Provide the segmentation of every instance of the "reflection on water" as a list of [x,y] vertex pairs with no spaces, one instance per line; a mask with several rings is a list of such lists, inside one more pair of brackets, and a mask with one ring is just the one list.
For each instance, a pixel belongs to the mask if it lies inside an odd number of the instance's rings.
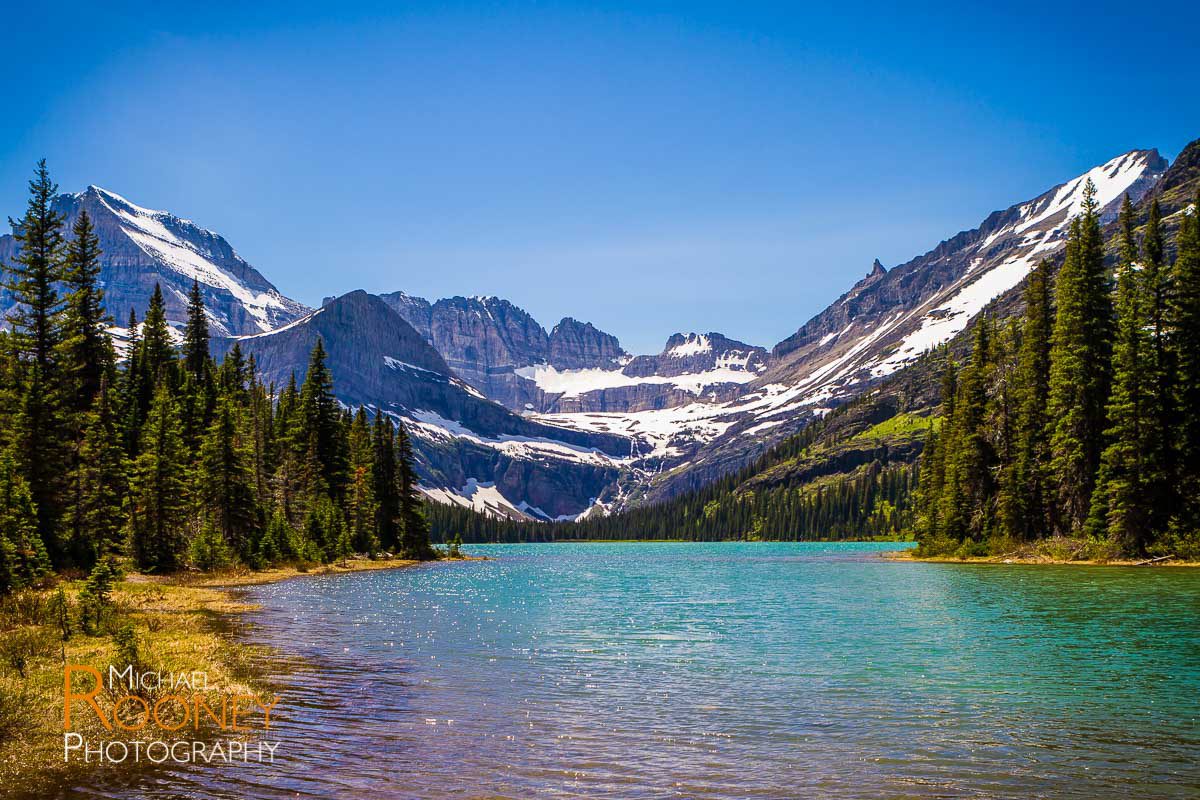
[[876,556],[885,545],[747,544],[596,544],[475,547],[497,560],[436,565],[408,570],[298,579],[252,590],[262,607],[255,636],[296,659],[277,712],[281,762],[271,766],[206,767],[144,776],[132,787],[77,788],[68,797],[176,798],[651,797],[739,798],[1196,797],[1200,791],[1200,570],[942,565],[887,562]]

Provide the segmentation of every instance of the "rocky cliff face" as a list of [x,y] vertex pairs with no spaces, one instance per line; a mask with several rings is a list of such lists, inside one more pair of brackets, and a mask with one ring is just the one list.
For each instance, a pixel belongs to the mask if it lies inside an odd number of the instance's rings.
[[506,300],[492,297],[452,298],[430,302],[401,292],[379,295],[441,354],[453,373],[490,398],[518,412],[631,412],[669,408],[696,401],[721,402],[737,396],[740,387],[764,371],[768,358],[767,350],[727,338],[720,333],[673,335],[661,354],[632,357],[621,347],[618,339],[590,324],[567,316],[548,333],[528,313]]
[[[762,450],[851,398],[874,392],[895,373],[906,372],[928,350],[961,334],[985,305],[1013,309],[1016,288],[1037,261],[1060,257],[1069,218],[1079,211],[1085,180],[1095,182],[1106,219],[1114,216],[1122,194],[1162,199],[1168,231],[1188,211],[1200,174],[1200,143],[1193,143],[1170,169],[1155,151],[1132,151],[1025,202],[991,214],[976,229],[959,233],[917,258],[887,271],[878,261],[840,298],[769,352],[716,333],[672,335],[659,355],[629,356],[614,336],[568,317],[548,332],[523,310],[500,298],[450,298],[433,303],[397,292],[380,298],[359,291],[331,300],[315,313],[284,297],[216,235],[164,212],[149,211],[97,188],[55,201],[70,219],[84,206],[95,219],[105,253],[102,275],[113,313],[123,318],[131,304],[142,315],[155,282],[163,284],[171,321],[182,322],[187,289],[196,277],[206,293],[215,332],[214,350],[223,354],[236,336],[270,378],[282,383],[293,370],[301,376],[316,338],[324,339],[341,401],[351,406],[362,404],[405,421],[416,437],[423,479],[432,496],[519,516],[551,518],[580,513],[598,500],[612,508],[660,499],[706,483],[749,462]],[[13,257],[13,239],[0,236],[0,259]],[[10,298],[0,292],[0,312]]]
[[471,484],[494,485],[520,514],[525,506],[549,517],[579,514],[614,481],[631,444],[624,437],[552,427],[524,418],[491,401],[453,374],[445,360],[412,326],[378,297],[358,290],[326,303],[322,308],[274,332],[213,340],[214,355],[221,357],[237,342],[247,355],[253,354],[264,378],[281,386],[293,372],[301,381],[312,349],[318,339],[323,341],[339,400],[351,408],[361,405],[403,421],[413,434],[424,486],[454,493]]
[[871,272],[840,299],[772,350],[773,364],[765,380],[819,384],[835,396],[848,388],[883,377],[916,359],[922,353],[954,336],[990,301],[1018,284],[1039,261],[1057,254],[1065,242],[1069,220],[1081,210],[1085,183],[1093,181],[1105,221],[1114,219],[1126,192],[1137,202],[1163,176],[1168,164],[1155,150],[1128,152],[1031,200],[991,214],[977,229],[961,232],[926,253],[886,273],[877,262]]
[[528,403],[539,402],[534,389],[515,377],[514,371],[518,368],[546,360],[550,352],[549,335],[528,313],[506,300],[493,297],[453,297],[432,302],[400,292],[380,295],[386,303],[403,317],[443,356],[454,373],[488,397],[515,409],[523,408]]
[[[623,433],[640,443],[639,456],[623,479],[617,505],[657,500],[700,486],[749,462],[771,444],[794,433],[833,406],[868,392],[889,376],[915,363],[924,353],[960,334],[983,307],[1010,294],[1039,260],[1057,258],[1064,244],[1069,219],[1080,211],[1086,180],[1094,182],[1105,219],[1113,217],[1125,192],[1136,201],[1162,181],[1167,165],[1155,150],[1128,152],[1028,201],[989,215],[978,228],[955,235],[925,254],[887,271],[878,260],[848,292],[774,348],[761,371],[733,397],[714,400],[701,396],[686,404],[624,412],[580,404],[538,418],[585,429]],[[673,340],[668,350],[688,343]]]
[[[200,284],[213,330],[219,334],[234,335],[265,331],[290,322],[309,311],[304,305],[285,297],[219,235],[169,213],[142,208],[116,194],[92,185],[83,192],[58,196],[52,206],[64,216],[68,232],[82,210],[86,210],[94,224],[102,252],[100,278],[106,291],[105,303],[117,326],[125,326],[131,308],[142,318],[156,283],[162,285],[168,320],[174,325],[181,325],[186,317],[187,295],[195,278]],[[17,243],[10,235],[0,237],[0,262],[10,263],[17,253]],[[12,299],[5,290],[0,290],[0,313],[11,307]]]
[[668,340],[662,352],[655,356],[638,356],[629,362],[622,370],[624,374],[632,376],[659,376],[670,377],[727,370],[731,373],[742,372],[755,375],[767,367],[768,355],[765,349],[728,338],[720,333],[711,332],[706,334],[673,334]]
[[565,317],[553,328],[548,338],[548,349],[543,360],[558,369],[610,369],[629,357],[621,347],[617,338],[596,328],[590,323],[581,322],[570,317]]

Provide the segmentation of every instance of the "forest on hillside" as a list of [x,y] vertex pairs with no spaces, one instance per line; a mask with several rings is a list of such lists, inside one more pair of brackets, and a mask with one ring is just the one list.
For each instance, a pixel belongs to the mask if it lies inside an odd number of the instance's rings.
[[1068,555],[1100,558],[1153,555],[1200,559],[1200,200],[1182,209],[1171,262],[1159,202],[1154,199],[1139,235],[1132,205],[1126,196],[1118,221],[1116,271],[1109,269],[1094,190],[1089,184],[1083,212],[1072,220],[1064,262],[1054,278],[1047,263],[1036,268],[1025,285],[1025,315],[1003,323],[987,315],[975,325],[970,355],[962,365],[949,358],[943,372],[942,427],[925,448],[920,471],[915,528],[923,553],[966,555],[1001,553],[1027,541],[1054,537],[1074,542]]
[[1200,559],[1200,216],[1193,204],[1183,209],[1171,242],[1155,199],[1140,227],[1127,197],[1115,232],[1115,258],[1106,258],[1106,242],[1091,186],[1081,214],[1072,220],[1062,267],[1043,262],[1027,277],[1019,316],[988,310],[970,327],[970,346],[941,347],[876,390],[832,411],[732,474],[665,501],[610,514],[597,510],[572,523],[510,520],[427,501],[419,490],[411,443],[402,423],[340,406],[319,340],[302,381],[268,387],[236,344],[218,365],[210,355],[207,316],[195,284],[181,341],[173,337],[157,287],[144,319],[128,318],[129,339],[114,344],[98,278],[98,244],[85,212],[68,232],[50,206],[56,190],[42,163],[31,182],[28,209],[14,227],[21,249],[16,263],[5,265],[5,285],[21,303],[0,335],[0,592],[36,583],[53,570],[82,572],[123,562],[149,572],[333,561],[355,554],[431,557],[433,541],[505,542],[595,539],[760,540],[917,539],[925,555],[1002,555],[1029,542],[1061,540],[1075,558],[1163,555]]
[[[1006,317],[989,307],[969,330],[970,342],[939,348],[877,390],[849,403],[772,448],[742,470],[677,497],[610,516],[592,514],[576,523],[533,523],[491,518],[450,506],[430,509],[435,531],[457,531],[468,541],[538,541],[592,539],[770,540],[916,538],[924,555],[1002,555],[1032,544],[1047,543],[1063,558],[1107,558],[1154,556],[1200,559],[1200,222],[1200,199],[1177,210],[1176,235],[1168,241],[1158,199],[1150,202],[1141,226],[1127,197],[1114,236],[1106,243],[1091,185],[1081,214],[1072,220],[1062,266],[1043,261],[1025,280],[1020,314]],[[926,402],[926,379],[939,381],[938,398]]]
[[321,342],[314,348],[302,385],[266,386],[236,345],[218,366],[210,356],[207,318],[198,285],[194,283],[182,343],[173,340],[157,285],[142,322],[131,311],[119,360],[98,280],[99,245],[86,211],[69,232],[50,204],[57,191],[43,161],[31,181],[27,211],[13,226],[21,251],[15,263],[4,265],[5,285],[19,303],[0,333],[0,594],[41,582],[51,571],[112,573],[126,562],[145,572],[166,573],[186,568],[214,570],[236,563],[259,569],[279,562],[328,563],[355,553],[387,553],[417,559],[433,557],[408,433],[386,416],[345,409],[338,403]]

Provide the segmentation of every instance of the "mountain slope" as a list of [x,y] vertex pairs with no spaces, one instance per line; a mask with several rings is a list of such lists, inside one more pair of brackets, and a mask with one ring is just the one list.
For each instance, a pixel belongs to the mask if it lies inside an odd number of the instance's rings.
[[[186,316],[187,294],[194,278],[199,282],[214,333],[227,336],[265,331],[290,322],[309,311],[304,305],[285,297],[219,235],[169,213],[143,208],[112,192],[90,185],[84,192],[56,196],[52,207],[65,217],[66,230],[70,230],[81,210],[86,210],[95,227],[102,251],[100,278],[106,291],[105,305],[119,327],[125,325],[131,308],[143,317],[155,284],[162,286],[169,323],[180,327]],[[10,263],[17,253],[17,244],[11,235],[0,236],[0,262]],[[0,312],[10,308],[13,299],[0,289]]]
[[631,446],[625,438],[549,427],[524,418],[491,401],[451,372],[445,361],[410,324],[376,296],[357,290],[334,300],[306,316],[275,331],[213,341],[214,354],[221,358],[237,342],[246,355],[253,355],[264,378],[281,386],[293,373],[302,380],[312,348],[319,338],[324,344],[338,399],[348,407],[363,406],[406,422],[414,436],[422,479],[435,498],[448,502],[472,501],[481,487],[493,490],[506,514],[544,518],[572,516],[584,511],[615,479]]
[[653,502],[696,488],[747,464],[775,442],[793,434],[829,409],[861,394],[961,332],[984,305],[1012,290],[1039,260],[1056,256],[1063,247],[1068,220],[1081,204],[1084,182],[1094,180],[1106,219],[1114,216],[1121,197],[1127,192],[1138,200],[1162,178],[1168,164],[1154,150],[1138,150],[1121,155],[1028,201],[989,215],[978,228],[960,233],[925,254],[889,271],[876,261],[868,275],[835,302],[774,348],[764,373],[729,402],[693,403],[665,410],[628,414],[564,414],[539,416],[545,422],[646,438],[655,445],[648,454],[657,460],[640,464],[653,477],[639,485],[633,475],[621,492],[628,501]]
[[660,355],[632,356],[622,349],[617,338],[585,322],[565,317],[549,333],[526,312],[505,299],[493,297],[453,297],[433,302],[398,291],[379,296],[403,317],[445,358],[450,370],[488,397],[518,412],[629,412],[676,407],[702,399],[708,402],[732,399],[766,367],[767,351],[717,334],[674,334]]
[[[745,505],[772,492],[789,490],[810,491],[819,485],[832,492],[853,484],[869,471],[878,476],[897,470],[911,483],[916,476],[908,471],[920,453],[928,430],[935,424],[940,400],[940,375],[944,360],[936,355],[926,355],[906,364],[791,442],[796,444],[778,448],[704,495],[705,503]],[[1131,183],[1130,196],[1141,196],[1134,209],[1140,226],[1145,222],[1152,199],[1160,203],[1167,240],[1172,245],[1179,221],[1185,213],[1197,213],[1194,203],[1200,188],[1200,139],[1190,143],[1168,168],[1149,174],[1157,180],[1149,187],[1145,179]],[[1000,319],[1022,314],[1024,276],[1015,285],[990,300],[986,307]],[[961,361],[967,356],[975,314],[947,342],[951,356]],[[1110,220],[1105,229],[1109,256],[1115,261],[1118,230],[1108,202],[1105,217]],[[1061,247],[1044,253],[1054,271],[1062,265]],[[1030,219],[1039,209],[1037,200],[1028,213],[1020,206],[1016,226]],[[687,505],[682,495],[680,506],[670,513],[683,513]],[[747,528],[731,534],[746,535]],[[849,534],[871,532],[866,528]],[[1056,229],[1063,221],[1055,219]]]

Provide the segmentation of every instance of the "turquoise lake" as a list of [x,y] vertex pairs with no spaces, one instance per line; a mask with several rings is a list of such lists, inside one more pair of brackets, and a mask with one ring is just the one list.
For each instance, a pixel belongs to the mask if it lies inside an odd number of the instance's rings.
[[903,544],[605,544],[468,546],[496,560],[435,564],[407,570],[300,578],[251,590],[262,607],[249,634],[283,653],[282,699],[276,712],[280,762],[265,766],[203,767],[143,776],[136,786],[77,789],[71,796],[174,798],[495,798],[1196,798],[1200,791],[1200,569],[925,564],[882,559],[880,553]]

